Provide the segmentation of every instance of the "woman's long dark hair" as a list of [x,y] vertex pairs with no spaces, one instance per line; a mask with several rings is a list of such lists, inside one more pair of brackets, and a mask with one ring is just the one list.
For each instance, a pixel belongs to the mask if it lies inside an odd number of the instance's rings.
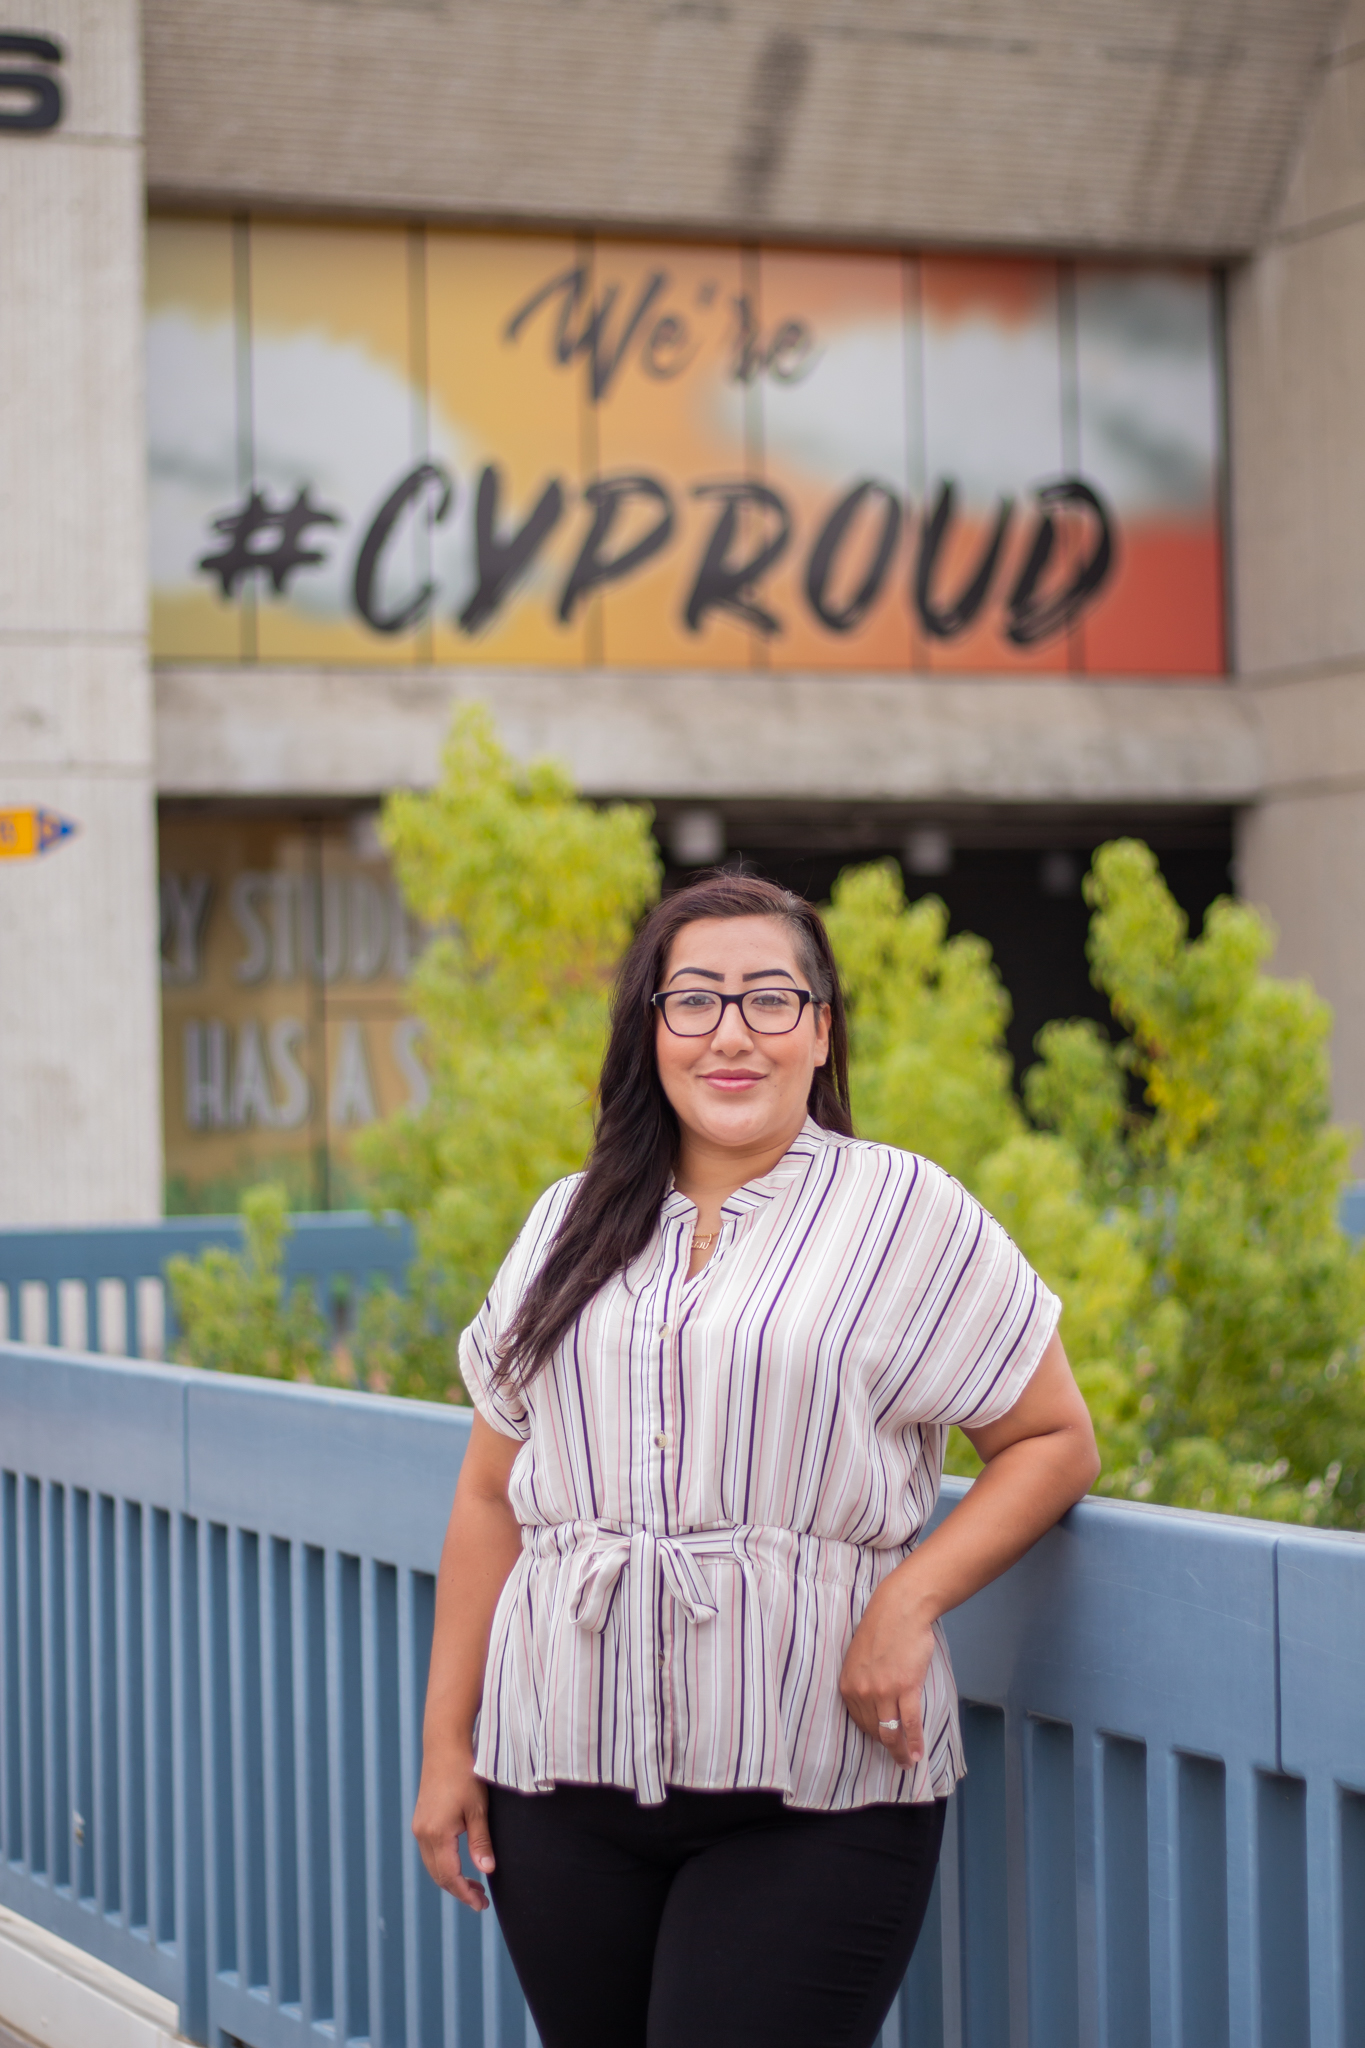
[[541,1268],[518,1308],[502,1345],[498,1377],[523,1386],[545,1365],[558,1341],[599,1288],[638,1255],[650,1237],[677,1160],[679,1124],[660,1082],[655,1055],[656,1014],[652,1004],[671,945],[681,928],[697,920],[760,916],[778,919],[791,930],[796,958],[816,1001],[829,1006],[830,1035],[827,1062],[814,1071],[807,1107],[812,1120],[832,1131],[852,1136],[845,1009],[830,941],[818,911],[797,895],[759,878],[719,872],[665,898],[644,920],[620,968],[613,996],[610,1036],[601,1073],[596,1138],[587,1167]]

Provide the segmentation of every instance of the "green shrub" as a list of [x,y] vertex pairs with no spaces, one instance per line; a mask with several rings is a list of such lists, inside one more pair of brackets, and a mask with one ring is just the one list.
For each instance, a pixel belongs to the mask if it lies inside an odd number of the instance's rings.
[[166,1279],[180,1328],[174,1351],[176,1361],[213,1370],[285,1379],[320,1380],[330,1375],[326,1327],[310,1289],[301,1285],[288,1292],[283,1279],[284,1246],[290,1227],[286,1193],[281,1186],[269,1182],[246,1191],[241,1202],[245,1243],[241,1255],[222,1247],[210,1247],[194,1260],[178,1255],[167,1261]]
[[[894,863],[848,870],[837,881],[828,921],[849,994],[855,1121],[864,1135],[928,1154],[957,1175],[998,1216],[1065,1304],[1061,1331],[1096,1421],[1104,1463],[1099,1492],[1305,1522],[1365,1528],[1365,1258],[1336,1222],[1351,1141],[1329,1121],[1328,1010],[1308,986],[1265,974],[1272,936],[1255,911],[1228,900],[1215,903],[1195,941],[1145,845],[1121,840],[1099,850],[1087,879],[1092,975],[1112,1005],[1113,1035],[1083,1020],[1048,1024],[1017,1097],[1003,1037],[1010,1005],[986,944],[971,935],[948,938],[946,909],[932,896],[908,905]],[[311,1298],[283,1291],[284,1192],[258,1188],[244,1199],[247,1251],[173,1262],[170,1281],[183,1329],[179,1355],[220,1369],[341,1380],[405,1395],[461,1400],[455,1344],[539,1192],[586,1156],[613,969],[660,878],[645,810],[584,804],[554,765],[517,766],[496,742],[486,711],[470,706],[457,716],[436,790],[389,799],[383,826],[408,903],[434,934],[412,977],[432,1084],[428,1107],[364,1134],[358,1146],[377,1203],[413,1217],[420,1251],[406,1295],[377,1288],[360,1302],[350,1346],[332,1356]],[[971,1448],[955,1433],[949,1466],[975,1470]]]
[[[1050,1024],[1038,1037],[1039,1062],[1023,1078],[1024,1117],[1011,1092],[1002,1036],[1009,1008],[988,953],[976,940],[946,938],[946,913],[932,898],[908,907],[891,865],[845,873],[835,890],[830,922],[849,990],[855,1116],[864,1134],[927,1153],[957,1173],[1003,1223],[1064,1303],[1062,1334],[1097,1423],[1104,1465],[1099,1492],[1292,1520],[1365,1526],[1365,1257],[1337,1226],[1350,1140],[1330,1123],[1327,1008],[1306,984],[1277,981],[1263,971],[1272,935],[1254,910],[1223,899],[1194,941],[1146,846],[1121,840],[1099,850],[1087,881],[1092,972],[1113,1006],[1115,1039],[1087,1020]],[[949,1458],[956,1470],[976,1468],[971,1449],[958,1437]]]

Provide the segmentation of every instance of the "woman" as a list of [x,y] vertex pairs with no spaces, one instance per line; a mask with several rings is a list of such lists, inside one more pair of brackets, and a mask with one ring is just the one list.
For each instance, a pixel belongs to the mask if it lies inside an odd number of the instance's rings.
[[[921,1158],[852,1137],[843,1004],[828,938],[814,909],[770,883],[722,874],[671,896],[643,924],[619,978],[589,1167],[541,1197],[460,1349],[476,1412],[440,1568],[415,1832],[434,1880],[478,1910],[486,1894],[459,1866],[458,1836],[488,1883],[544,2048],[831,2048],[874,2041],[914,1948],[936,1866],[946,1800],[963,1769],[953,1681],[938,1619],[1008,1567],[1090,1486],[1098,1468],[1091,1424],[1055,1332],[1060,1307],[1003,1232],[954,1181]],[[918,1540],[936,1502],[947,1426],[959,1423],[984,1459],[983,1474],[933,1536]]]

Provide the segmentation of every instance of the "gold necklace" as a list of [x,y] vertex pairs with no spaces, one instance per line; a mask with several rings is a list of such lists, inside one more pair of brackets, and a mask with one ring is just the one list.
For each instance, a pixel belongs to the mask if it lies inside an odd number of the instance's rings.
[[692,1250],[697,1251],[709,1250],[716,1240],[718,1233],[714,1233],[704,1235],[694,1233],[692,1240]]

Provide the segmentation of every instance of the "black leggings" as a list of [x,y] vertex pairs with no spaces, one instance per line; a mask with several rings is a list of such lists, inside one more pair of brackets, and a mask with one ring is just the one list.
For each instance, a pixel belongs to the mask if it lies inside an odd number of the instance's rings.
[[550,1794],[528,1795],[491,1785],[490,1818],[496,1865],[490,1884],[504,1936],[545,2048],[871,2048],[904,1974],[925,1914],[940,1850],[946,1802],[827,1813],[785,1808],[778,1793],[671,1790],[663,1807],[642,1808],[627,1791],[563,1784]]

